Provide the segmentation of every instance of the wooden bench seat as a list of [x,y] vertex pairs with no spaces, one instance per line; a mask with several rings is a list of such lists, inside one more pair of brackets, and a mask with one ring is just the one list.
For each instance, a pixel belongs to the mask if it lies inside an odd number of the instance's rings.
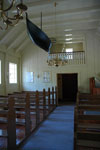
[[89,120],[88,121],[94,120],[95,121],[100,120],[100,115],[78,115],[78,122]]
[[77,126],[79,130],[84,129],[86,129],[91,130],[91,129],[95,131],[95,130],[99,129],[97,130],[100,131],[100,124],[94,124],[96,123],[92,124],[91,123],[85,124],[87,123],[83,124],[85,123],[81,123],[77,125]]
[[93,131],[85,130],[80,130],[82,131],[78,131],[77,133],[77,137],[80,141],[82,139],[83,140],[87,140],[96,141],[100,142],[100,132]]
[[[98,141],[84,140],[78,140],[77,143],[78,146],[84,147],[88,148],[86,147],[94,148],[94,150],[99,149],[98,150],[100,149],[100,140],[98,143]],[[95,148],[96,148],[97,149],[95,149]],[[93,149],[92,148],[92,150],[93,150]]]
[[7,135],[7,130],[0,129],[0,137],[6,137],[7,139],[8,133]]
[[84,150],[88,148],[88,147],[92,149],[92,150],[96,150],[96,149],[100,148],[100,116],[100,95],[92,96],[89,94],[79,94],[78,92],[77,103],[77,104],[75,108],[74,119],[74,149],[76,150],[80,149],[79,150],[84,147]]
[[[17,114],[25,115],[25,112],[23,111],[16,111],[16,115]],[[30,112],[31,115],[35,115],[37,113],[33,111],[34,112]]]
[[95,100],[97,99],[93,100],[81,100],[79,103],[79,105],[84,105],[82,104],[87,105],[96,105],[94,104],[99,105],[100,104],[100,100]]
[[100,111],[100,105],[94,105],[96,104],[92,105],[80,105],[78,106],[78,110],[86,110],[84,111],[88,110],[89,112],[89,110],[94,111]]
[[3,117],[0,117],[0,123],[7,123],[7,118]]
[[[16,118],[16,124],[19,125],[23,125],[24,127],[25,123],[25,119]],[[3,117],[0,117],[0,123],[4,123],[2,124],[6,123],[6,125],[8,121],[7,118]]]
[[9,110],[5,110],[4,109],[0,110],[0,115],[3,115],[1,114],[6,115],[7,115],[8,111]]

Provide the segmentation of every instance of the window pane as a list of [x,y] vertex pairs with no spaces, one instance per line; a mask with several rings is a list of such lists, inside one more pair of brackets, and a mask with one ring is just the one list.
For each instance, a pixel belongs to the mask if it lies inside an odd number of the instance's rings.
[[67,48],[66,51],[68,55],[67,54],[67,59],[73,59],[73,48]]
[[9,63],[9,83],[17,83],[17,64],[11,63]]
[[66,52],[73,52],[73,48],[68,48],[67,47]]

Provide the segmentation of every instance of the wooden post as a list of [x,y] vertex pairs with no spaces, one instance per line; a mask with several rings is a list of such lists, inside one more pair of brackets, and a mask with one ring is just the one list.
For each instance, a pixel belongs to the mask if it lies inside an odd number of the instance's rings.
[[78,114],[77,107],[75,107],[74,112],[74,150],[77,150],[76,145],[77,147],[76,141],[77,143],[77,130],[78,118]]
[[58,100],[57,91],[57,87],[55,87],[55,98],[56,106],[58,106]]
[[54,87],[52,87],[52,106],[54,109]]
[[49,112],[51,108],[50,104],[51,106],[50,99],[50,88],[48,88],[48,110]]
[[[77,97],[76,101],[77,111],[80,103],[80,93],[78,91],[77,96]],[[81,114],[85,113],[84,112],[82,109],[78,112]]]
[[77,108],[79,104],[79,91],[77,94],[76,103]]
[[28,136],[31,132],[31,124],[30,111],[30,97],[29,93],[27,93],[25,101],[26,101],[25,108],[25,136]]
[[43,119],[45,119],[46,115],[46,98],[45,89],[43,89]]
[[8,100],[8,115],[7,113],[8,121],[7,126],[8,140],[8,150],[13,150],[11,149],[16,150],[17,150],[16,145],[16,117],[14,105],[14,98],[12,97],[11,96]]
[[40,92],[36,91],[36,124],[37,126],[40,122],[40,116],[39,103],[39,93]]

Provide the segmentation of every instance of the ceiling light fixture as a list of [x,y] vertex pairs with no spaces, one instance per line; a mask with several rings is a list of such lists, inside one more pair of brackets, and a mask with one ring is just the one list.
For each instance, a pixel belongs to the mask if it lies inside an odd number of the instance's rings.
[[[11,2],[6,0],[0,0],[0,14],[1,12],[0,16],[1,14],[1,19],[0,20],[2,20],[3,24],[4,25],[0,26],[0,29],[4,30],[2,29],[8,29],[8,26],[15,26],[19,21],[23,19],[23,13],[27,10],[27,6],[23,4],[23,0],[20,0],[20,3],[18,3],[18,0],[12,0]],[[12,13],[15,13],[10,10],[14,10],[16,8],[16,14],[12,15]],[[6,27],[5,28],[1,27],[3,26],[6,25]],[[10,3],[8,7],[5,7],[9,4],[7,3]]]
[[63,31],[72,31],[72,29],[66,29]]
[[58,67],[59,66],[63,66],[67,64],[67,60],[66,53],[52,53],[54,54],[50,53],[52,54],[48,54],[48,58],[47,62],[49,66],[54,66]]
[[67,38],[64,40],[69,41],[73,40],[71,39],[73,38]]
[[72,34],[67,34],[64,36],[72,36]]

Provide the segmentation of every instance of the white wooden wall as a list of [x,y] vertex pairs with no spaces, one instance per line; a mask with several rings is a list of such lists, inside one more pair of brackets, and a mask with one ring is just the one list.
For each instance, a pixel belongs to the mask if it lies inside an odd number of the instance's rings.
[[[20,58],[21,57],[17,56],[18,55],[14,53],[14,50],[11,50],[9,54],[9,51],[8,53],[6,47],[4,46],[0,46],[0,52],[1,68],[1,78],[0,91],[0,95],[8,95],[6,94],[11,93],[15,91],[19,91],[20,89],[20,78],[19,74],[20,68]],[[18,83],[16,84],[9,84],[9,62],[16,63],[18,67],[17,73],[18,79]]]
[[[58,67],[54,67],[48,66],[46,62],[47,60],[47,56],[48,54],[43,50],[31,43],[31,40],[30,43],[26,48],[23,53],[22,58],[22,86],[23,90],[41,90],[44,88],[46,88],[54,86],[57,84],[57,73],[78,73],[78,89],[83,92],[88,92],[89,90],[89,78],[93,76],[100,78],[100,66],[99,68],[100,62],[100,37],[97,36],[94,31],[90,31],[86,32],[84,30],[85,38],[85,46],[86,60],[86,64],[76,65],[78,64],[69,65]],[[25,76],[26,72],[34,72],[34,82],[32,83],[27,83],[25,79]],[[50,71],[51,73],[51,82],[49,83],[44,83],[43,80],[43,72],[45,71]],[[39,79],[38,77],[39,74]]]
[[[2,70],[1,79],[2,77],[2,82],[0,86],[0,95],[5,94],[12,93],[13,91],[28,90],[41,90],[44,88],[52,87],[57,85],[57,73],[78,73],[78,89],[83,92],[88,92],[89,90],[89,78],[93,76],[95,76],[99,78],[100,80],[100,36],[96,35],[94,31],[90,31],[86,32],[84,30],[85,38],[85,49],[86,59],[85,57],[86,63],[84,64],[80,64],[82,65],[76,64],[70,64],[65,66],[59,67],[52,67],[47,65],[47,59],[48,53],[36,46],[30,41],[31,42],[27,45],[26,49],[23,50],[21,55],[18,55],[13,49],[9,52],[6,48],[5,46],[0,45],[0,58],[2,62],[1,66]],[[8,66],[9,62],[17,63],[18,67],[18,83],[16,84],[9,84],[9,78],[8,73],[9,75]],[[49,83],[44,83],[43,78],[43,72],[45,71],[49,71],[51,74],[51,79]],[[34,72],[34,81],[35,82],[31,83],[26,82],[26,72]]]

